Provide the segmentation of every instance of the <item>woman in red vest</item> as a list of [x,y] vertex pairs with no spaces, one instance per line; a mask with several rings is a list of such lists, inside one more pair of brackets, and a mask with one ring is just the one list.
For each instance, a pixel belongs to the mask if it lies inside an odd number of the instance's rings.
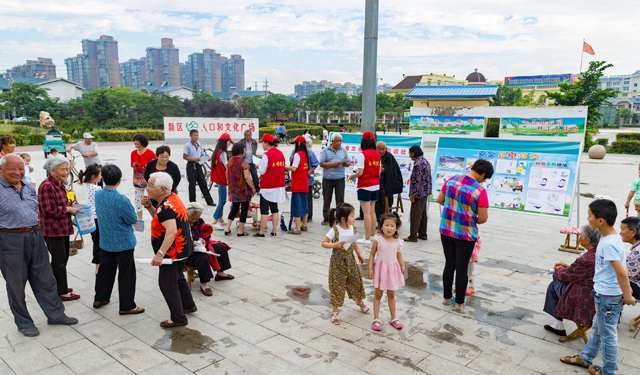
[[228,157],[227,150],[229,143],[234,143],[228,133],[223,133],[218,140],[215,148],[213,152],[213,156],[211,170],[211,180],[218,185],[218,194],[219,200],[218,205],[214,213],[214,217],[213,228],[219,230],[223,230],[226,228],[223,225],[224,221],[223,216],[222,218],[227,195],[227,182],[226,173],[228,161]]
[[262,142],[264,153],[260,165],[259,171],[260,175],[260,203],[261,221],[260,232],[255,234],[254,237],[265,237],[265,231],[269,213],[271,210],[272,218],[272,229],[271,236],[275,238],[279,217],[278,203],[282,203],[286,200],[285,189],[285,158],[282,152],[277,149],[277,142],[271,134],[264,134],[262,138],[258,142]]
[[376,144],[374,134],[370,132],[365,132],[362,137],[361,144],[362,153],[356,156],[356,168],[359,170],[348,178],[351,180],[358,178],[357,185],[357,194],[364,217],[365,235],[363,238],[358,240],[358,243],[371,245],[371,237],[375,235],[376,220],[375,209],[375,204],[377,200],[380,187],[381,157],[376,150]]
[[307,231],[307,224],[308,206],[307,197],[309,189],[308,183],[309,171],[309,157],[306,145],[306,138],[303,136],[299,136],[291,143],[295,145],[295,153],[290,161],[290,166],[284,166],[287,170],[291,171],[291,190],[292,194],[291,203],[291,214],[294,219],[296,226],[294,230],[287,233],[292,234],[301,234],[302,231]]

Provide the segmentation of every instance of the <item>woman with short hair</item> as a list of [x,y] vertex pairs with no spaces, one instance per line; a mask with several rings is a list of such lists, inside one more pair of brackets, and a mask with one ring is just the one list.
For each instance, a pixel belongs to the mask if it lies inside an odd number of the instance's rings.
[[253,180],[251,176],[249,163],[244,159],[246,151],[245,144],[238,142],[232,146],[232,156],[229,161],[227,171],[228,191],[229,201],[233,204],[229,214],[225,231],[225,235],[230,235],[231,231],[231,226],[239,210],[240,212],[239,224],[237,234],[238,237],[249,236],[244,230],[247,217],[249,206],[252,196],[256,194],[256,188],[253,184]]
[[116,165],[108,164],[103,166],[101,172],[105,187],[95,193],[95,203],[97,218],[102,235],[100,239],[100,264],[95,283],[95,295],[93,307],[98,308],[109,303],[117,270],[118,276],[119,308],[119,315],[138,314],[144,312],[143,308],[137,307],[135,302],[136,276],[136,270],[134,258],[134,251],[137,243],[133,227],[138,221],[135,211],[128,198],[117,191],[122,179],[122,172]]
[[3,155],[13,153],[15,152],[16,145],[16,142],[14,138],[10,136],[4,136],[0,138],[0,159]]
[[66,267],[70,252],[69,236],[74,233],[71,217],[79,212],[78,208],[73,207],[68,199],[64,183],[68,178],[70,171],[68,159],[60,155],[48,159],[46,165],[51,174],[40,184],[38,191],[39,213],[40,223],[47,247],[51,256],[51,267],[57,283],[57,291],[61,300],[66,301],[80,299],[79,295],[72,293],[73,289],[68,288]]
[[138,218],[140,221],[142,219],[143,207],[141,204],[141,200],[144,195],[146,186],[145,169],[150,161],[156,159],[156,154],[147,148],[149,142],[147,137],[143,134],[139,133],[133,137],[133,142],[136,149],[131,154],[131,166],[133,169],[133,176],[134,196],[135,206]]
[[[186,207],[191,228],[191,233],[194,244],[194,251],[189,257],[186,262],[186,266],[193,266],[197,269],[201,285],[200,289],[203,294],[207,296],[212,296],[212,291],[209,287],[209,282],[213,277],[212,269],[216,272],[215,281],[235,279],[232,275],[225,273],[225,271],[231,268],[228,252],[230,248],[227,244],[217,241],[211,239],[213,229],[211,225],[205,223],[201,217],[204,207],[200,204],[196,202],[190,202]],[[213,252],[219,256],[208,254],[201,251]]]
[[[468,266],[478,235],[477,224],[484,224],[488,219],[488,210],[489,204],[487,192],[482,185],[485,180],[490,180],[494,172],[493,164],[489,160],[477,159],[468,174],[455,176],[446,181],[436,201],[443,206],[440,228],[441,240],[445,257],[445,267],[443,273],[444,305],[451,305],[455,303],[454,310],[460,312],[464,309],[465,302],[465,293],[467,288],[468,278],[467,274]],[[456,299],[453,298],[452,290],[455,272]]]
[[[186,260],[193,253],[193,242],[190,237],[190,230],[187,211],[183,203],[178,196],[172,193],[173,182],[170,176],[165,173],[157,172],[150,175],[147,185],[148,196],[143,197],[142,204],[153,217],[151,225],[152,245],[155,255],[151,262],[151,266],[159,266],[159,286],[170,311],[170,318],[160,323],[160,327],[167,328],[187,325],[188,321],[185,314],[197,311],[189,286],[183,274],[183,270]],[[158,201],[157,209],[152,206],[151,200]],[[163,264],[165,260],[170,264]]]
[[427,214],[427,204],[432,191],[431,167],[428,161],[424,156],[423,151],[418,145],[412,145],[409,150],[409,156],[413,162],[410,178],[409,191],[409,195],[411,204],[410,213],[410,235],[403,240],[406,242],[417,242],[418,239],[427,240],[427,225],[428,221]]

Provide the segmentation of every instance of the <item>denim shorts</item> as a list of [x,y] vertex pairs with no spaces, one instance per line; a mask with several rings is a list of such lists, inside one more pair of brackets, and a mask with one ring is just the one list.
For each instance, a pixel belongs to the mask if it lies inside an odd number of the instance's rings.
[[362,189],[357,189],[357,197],[358,201],[363,202],[367,202],[376,201],[378,200],[379,190],[371,191],[364,189],[360,188]]

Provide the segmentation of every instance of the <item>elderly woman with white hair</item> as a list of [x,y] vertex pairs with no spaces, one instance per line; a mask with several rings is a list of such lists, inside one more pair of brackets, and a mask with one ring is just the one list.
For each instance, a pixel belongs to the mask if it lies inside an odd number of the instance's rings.
[[323,170],[322,190],[323,194],[323,218],[322,225],[328,225],[329,211],[331,207],[332,197],[335,190],[336,203],[336,207],[344,203],[345,181],[345,167],[349,167],[350,163],[347,152],[342,146],[342,136],[338,133],[333,133],[331,137],[331,142],[330,146],[323,149],[320,156],[319,165]]
[[[215,281],[235,279],[232,275],[225,273],[225,271],[231,268],[228,252],[231,248],[225,243],[212,240],[213,229],[212,225],[205,223],[201,216],[205,208],[200,203],[192,202],[186,205],[192,238],[194,245],[194,251],[186,261],[186,265],[196,267],[201,284],[200,289],[205,296],[212,296],[212,291],[208,284],[211,279],[214,278],[212,270],[216,271]],[[213,252],[219,256],[208,254],[201,251]]]
[[[193,243],[191,237],[187,211],[183,203],[178,196],[172,193],[173,182],[171,176],[165,173],[158,172],[150,175],[147,185],[148,196],[142,198],[142,204],[149,212],[153,218],[151,225],[152,239],[152,245],[155,255],[151,262],[151,266],[159,266],[159,286],[170,311],[170,319],[161,322],[160,327],[169,328],[188,325],[188,321],[185,314],[197,311],[189,286],[183,274],[183,269],[187,259],[193,252]],[[155,210],[151,203],[151,199],[159,202]]]
[[548,287],[543,311],[555,318],[555,323],[551,325],[544,325],[545,329],[560,336],[566,336],[566,331],[562,319],[569,319],[575,323],[590,326],[595,314],[595,307],[591,293],[593,289],[593,278],[595,271],[595,265],[596,249],[602,237],[601,232],[597,229],[593,229],[588,225],[581,227],[580,245],[586,249],[586,253],[579,257],[570,265],[563,262],[556,263],[553,268],[554,272],[553,279]]
[[38,190],[39,212],[39,220],[48,250],[51,255],[51,266],[57,285],[57,292],[61,300],[66,301],[80,299],[79,295],[72,293],[73,289],[68,287],[66,266],[69,256],[69,236],[74,233],[71,217],[80,211],[73,207],[68,199],[64,184],[70,174],[69,161],[64,156],[58,155],[47,160],[46,166],[50,174],[41,184]]

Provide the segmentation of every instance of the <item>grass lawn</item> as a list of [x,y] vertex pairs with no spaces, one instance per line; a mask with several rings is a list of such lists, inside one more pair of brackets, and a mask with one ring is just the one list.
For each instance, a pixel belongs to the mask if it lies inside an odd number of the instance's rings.
[[46,131],[45,130],[38,127],[20,126],[21,125],[8,124],[0,123],[0,133],[12,133],[14,128],[17,126],[30,128],[32,133],[43,133]]

